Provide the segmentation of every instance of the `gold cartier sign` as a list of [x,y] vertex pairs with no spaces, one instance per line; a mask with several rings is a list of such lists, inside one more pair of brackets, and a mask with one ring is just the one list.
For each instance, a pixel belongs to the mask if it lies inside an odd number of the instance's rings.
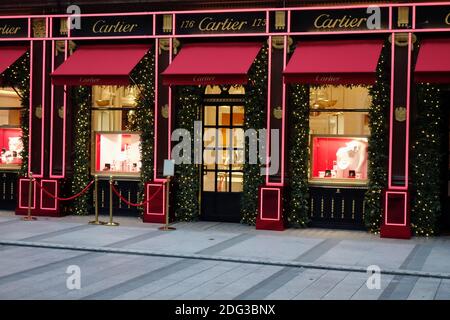
[[250,12],[248,13],[221,13],[199,14],[181,14],[176,16],[176,28],[177,34],[197,34],[214,33],[218,34],[223,33],[244,33],[248,32],[255,33],[260,33],[265,32],[266,26],[266,17],[264,12]]
[[129,33],[134,31],[139,25],[135,23],[131,24],[127,23],[123,21],[119,21],[115,23],[111,24],[108,23],[104,20],[99,20],[93,25],[92,29],[92,33]]
[[318,29],[324,29],[347,28],[360,28],[362,24],[367,22],[367,18],[354,18],[350,16],[345,15],[340,18],[332,18],[330,14],[321,14],[315,19],[314,23],[314,27]]
[[9,24],[5,24],[1,26],[0,27],[0,35],[16,35],[21,29],[21,27],[8,25]]
[[450,13],[448,13],[446,17],[445,22],[447,25],[450,25]]
[[4,19],[0,20],[0,38],[8,38],[27,37],[28,35],[28,20],[26,19]]
[[136,16],[115,16],[93,17],[83,17],[81,21],[81,29],[74,29],[70,32],[74,36],[80,37],[97,36],[128,36],[151,35],[153,34],[153,20],[152,16],[142,15],[143,16],[138,15]]
[[242,30],[242,28],[249,22],[245,21],[234,21],[236,20],[226,18],[225,20],[221,21],[216,21],[211,17],[205,17],[205,18],[201,20],[198,27],[200,31],[235,31]]
[[353,8],[355,9],[321,10],[313,10],[309,11],[303,10],[295,10],[291,11],[291,32],[312,32],[345,31],[368,30],[372,30],[376,29],[381,30],[387,30],[389,23],[389,8]]

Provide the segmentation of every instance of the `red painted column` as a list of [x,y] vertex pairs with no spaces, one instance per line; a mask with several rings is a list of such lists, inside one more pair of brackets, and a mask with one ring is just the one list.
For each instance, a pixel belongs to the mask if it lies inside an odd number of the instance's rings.
[[[64,119],[64,113],[61,118],[58,114],[59,107],[55,109],[55,103],[64,106],[66,97],[63,92],[63,88],[57,89],[51,86],[50,75],[53,66],[57,60],[54,56],[55,52],[54,41],[40,40],[50,35],[50,18],[38,18],[32,20],[32,34],[34,38],[30,43],[30,75],[29,150],[28,175],[32,174],[36,181],[33,185],[31,201],[32,215],[41,216],[57,216],[61,214],[59,201],[47,195],[38,185],[39,184],[50,193],[56,196],[60,190],[60,182],[57,178],[64,177],[65,165],[62,129],[65,125],[60,125],[57,119]],[[16,209],[16,214],[27,214],[28,205],[28,192],[29,180],[25,177],[20,177],[18,185],[18,203]]]
[[143,217],[143,222],[156,223],[165,223],[166,219],[166,214],[167,188],[163,174],[164,159],[170,159],[170,138],[171,124],[173,112],[172,111],[172,89],[168,86],[162,85],[162,80],[161,73],[165,70],[172,60],[173,40],[165,39],[155,39],[155,105],[154,114],[155,118],[154,125],[154,175],[153,180],[146,185],[145,193],[146,199],[153,199],[146,207]]
[[[395,35],[392,34],[391,98],[390,113],[389,157],[388,180],[388,188],[384,193],[382,202],[383,216],[381,227],[381,237],[398,238],[402,238],[407,239],[411,237],[409,197],[409,137],[411,82],[412,40],[412,34],[408,32],[408,46],[402,46],[395,45]],[[401,116],[405,111],[405,117]]]
[[[279,167],[276,173],[269,174],[269,169],[266,168],[265,184],[259,188],[258,199],[258,213],[256,221],[256,229],[274,230],[281,231],[285,228],[283,212],[283,196],[285,164],[284,145],[285,141],[286,103],[286,87],[283,81],[283,77],[282,73],[286,64],[287,46],[287,37],[269,37],[268,58],[268,89],[267,120],[266,127],[267,131],[266,144],[267,154],[266,159],[267,167],[273,164],[269,164],[269,157],[273,161],[278,158]],[[271,150],[272,139],[271,134],[272,129],[278,130],[279,134],[278,141],[273,141],[279,145],[278,150]]]

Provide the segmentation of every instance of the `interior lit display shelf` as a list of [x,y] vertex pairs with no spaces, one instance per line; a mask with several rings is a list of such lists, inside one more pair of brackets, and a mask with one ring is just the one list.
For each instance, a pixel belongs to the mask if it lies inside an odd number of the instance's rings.
[[329,186],[330,187],[364,187],[362,188],[367,187],[369,181],[365,180],[355,180],[347,181],[351,179],[345,179],[347,180],[328,178],[330,179],[311,179],[308,181],[309,185],[314,186],[325,187]]
[[94,144],[93,148],[94,156],[92,170],[91,174],[102,178],[103,179],[111,177],[125,179],[138,179],[140,175],[140,171],[142,165],[140,157],[140,134],[133,132],[94,132]]
[[0,164],[0,171],[9,171],[13,172],[16,171],[16,172],[20,171],[21,166],[20,165],[12,164]]

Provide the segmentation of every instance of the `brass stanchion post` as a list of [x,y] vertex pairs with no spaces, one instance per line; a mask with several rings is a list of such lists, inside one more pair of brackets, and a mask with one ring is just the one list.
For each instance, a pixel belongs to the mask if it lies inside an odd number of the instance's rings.
[[34,179],[32,175],[32,172],[30,172],[29,175],[29,179],[28,198],[28,207],[27,216],[23,217],[22,220],[25,221],[32,221],[37,220],[37,218],[32,216],[31,215],[31,204],[33,183]]
[[111,175],[110,177],[109,183],[110,185],[110,203],[109,214],[110,212],[109,222],[104,225],[109,226],[119,226],[119,223],[115,222],[113,222],[113,189],[112,191],[113,185],[113,179]]
[[166,184],[167,182],[167,193],[165,207],[166,205],[166,224],[158,229],[164,231],[169,231],[176,230],[176,228],[174,227],[170,227],[169,224],[169,208],[170,190],[170,181],[171,177],[169,175],[167,178]]
[[95,175],[94,186],[94,194],[95,212],[95,219],[94,221],[90,221],[89,224],[96,225],[102,225],[106,223],[102,221],[99,221],[98,208],[98,175]]

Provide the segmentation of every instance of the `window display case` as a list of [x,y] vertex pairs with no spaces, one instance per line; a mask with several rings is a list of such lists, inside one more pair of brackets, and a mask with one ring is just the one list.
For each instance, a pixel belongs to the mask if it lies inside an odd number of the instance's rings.
[[19,128],[0,128],[0,148],[1,152],[0,157],[0,169],[19,169],[22,162],[21,153],[23,149],[22,136],[22,130]]
[[103,175],[139,175],[141,167],[140,148],[140,133],[120,132],[95,132],[95,148],[94,152],[95,156],[95,174]]
[[310,174],[311,182],[326,183],[366,184],[367,180],[368,137],[364,136],[319,136],[311,135],[311,159]]

